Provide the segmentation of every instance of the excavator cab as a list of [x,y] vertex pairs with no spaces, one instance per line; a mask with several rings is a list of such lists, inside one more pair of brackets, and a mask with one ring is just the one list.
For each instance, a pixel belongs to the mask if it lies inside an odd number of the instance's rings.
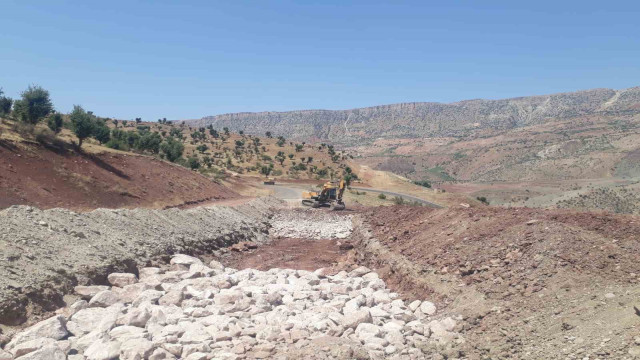
[[344,179],[339,181],[329,181],[324,184],[320,192],[315,191],[303,192],[303,196],[302,205],[318,208],[322,206],[329,206],[334,210],[341,210],[345,209],[345,205],[343,201],[343,196],[346,185]]

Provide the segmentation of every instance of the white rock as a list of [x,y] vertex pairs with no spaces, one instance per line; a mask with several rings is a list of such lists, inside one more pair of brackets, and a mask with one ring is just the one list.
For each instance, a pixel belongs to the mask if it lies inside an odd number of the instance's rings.
[[358,296],[346,302],[343,309],[343,313],[346,315],[359,310],[361,306],[365,304],[365,297],[361,295]]
[[171,264],[185,265],[189,266],[193,264],[202,264],[202,261],[197,258],[190,256],[182,254],[176,254],[171,258],[170,263]]
[[349,273],[350,276],[355,277],[361,277],[371,272],[372,271],[368,268],[363,266],[360,266]]
[[416,300],[412,302],[408,305],[408,307],[412,312],[419,308],[420,304],[421,306],[421,302],[420,300]]
[[391,302],[392,300],[388,293],[387,293],[383,291],[379,290],[374,292],[372,296],[374,306],[375,305],[386,304]]
[[116,341],[110,341],[105,338],[101,339],[93,343],[84,351],[84,355],[87,360],[113,360],[118,359],[120,351],[120,342]]
[[125,315],[124,324],[127,325],[139,327],[145,327],[145,326],[152,315],[150,311],[146,308],[134,308]]
[[450,317],[448,317],[440,321],[440,322],[443,326],[445,330],[449,331],[453,331],[456,325],[456,321],[452,318]]
[[370,308],[370,312],[372,317],[377,318],[389,318],[392,316],[388,312],[379,307],[375,306],[377,307]]
[[89,307],[107,307],[115,304],[120,301],[120,297],[114,292],[110,290],[105,290],[96,294],[89,302]]
[[372,321],[371,313],[367,310],[359,310],[344,316],[344,322],[342,325],[346,328],[355,328],[361,324],[366,323],[371,323]]
[[32,352],[47,346],[55,345],[55,340],[50,338],[40,338],[28,341],[19,344],[14,347],[11,351],[15,357],[19,357]]
[[64,317],[60,315],[58,315],[38,323],[15,335],[10,342],[6,345],[5,350],[10,350],[17,345],[28,341],[40,338],[50,338],[56,340],[60,340],[69,334],[66,328],[66,321]]
[[121,300],[119,301],[126,303],[131,303],[135,301],[139,296],[142,292],[150,290],[155,290],[154,286],[144,282],[140,282],[142,283],[138,283],[127,285],[121,288],[115,287],[112,288],[112,291],[116,292],[119,296]]
[[149,356],[148,360],[173,360],[177,358],[172,354],[166,350],[162,348],[158,348],[156,349],[155,349],[151,356]]
[[58,348],[55,344],[51,345],[48,345],[44,347],[19,357],[18,360],[66,360],[67,358],[63,351]]
[[[197,352],[197,353],[190,354],[185,360],[206,360],[208,359],[208,355],[205,353],[201,353]],[[217,354],[217,356],[220,356],[222,354]]]
[[432,315],[436,313],[436,306],[432,303],[428,301],[423,301],[420,306],[420,309],[423,314]]
[[137,297],[132,303],[132,305],[137,307],[144,303],[153,304],[157,304],[159,299],[165,294],[163,291],[153,290],[145,290],[137,296]]
[[388,346],[384,349],[386,355],[391,355],[397,352],[397,348],[395,346],[391,345]]
[[400,323],[395,321],[391,321],[393,322],[388,322],[383,325],[382,327],[385,332],[398,331],[404,330],[403,329],[404,327],[405,326]]
[[137,281],[135,274],[127,273],[112,273],[108,275],[107,279],[109,283],[113,286],[122,287],[136,283]]
[[120,348],[120,360],[141,360],[146,359],[152,354],[155,347],[149,340],[145,339],[129,339],[121,343]]
[[219,261],[213,260],[209,263],[209,267],[215,270],[224,271],[225,269],[225,267]]
[[118,341],[123,342],[130,339],[140,339],[145,338],[148,336],[145,329],[139,327],[131,326],[120,326],[114,328],[109,332],[109,336],[113,339]]
[[179,341],[182,344],[192,344],[199,343],[212,340],[212,337],[207,330],[202,324],[198,323],[191,323],[183,325],[186,330],[180,338]]
[[177,357],[180,357],[182,353],[183,347],[181,344],[165,343],[161,345],[164,349],[173,355]]
[[189,268],[189,277],[207,277],[215,275],[220,272],[206,266],[202,264],[191,264]]
[[184,298],[182,290],[171,290],[161,297],[158,301],[159,304],[165,306],[174,305],[179,306]]
[[78,337],[81,337],[95,329],[97,323],[107,313],[107,309],[101,308],[87,308],[79,311],[71,316],[71,320],[67,323],[67,327],[72,334]]
[[110,288],[107,286],[91,285],[93,286],[78,286],[74,287],[74,289],[75,293],[81,296],[82,298],[87,300],[91,298],[101,291],[107,290]]
[[88,302],[85,300],[80,300],[73,303],[73,304],[69,306],[69,310],[68,317],[72,316],[79,311],[85,309],[89,307]]
[[14,358],[12,354],[8,352],[1,349],[0,350],[0,360],[13,360]]
[[161,274],[162,272],[163,271],[159,268],[155,267],[144,267],[146,268],[139,269],[139,276],[140,280],[143,280],[152,276]]
[[370,272],[362,276],[362,279],[369,282],[378,280],[379,279],[379,275],[377,273],[373,272]]
[[382,333],[380,327],[369,323],[360,323],[355,330],[355,335],[362,341],[367,342],[367,339],[374,337],[379,337]]

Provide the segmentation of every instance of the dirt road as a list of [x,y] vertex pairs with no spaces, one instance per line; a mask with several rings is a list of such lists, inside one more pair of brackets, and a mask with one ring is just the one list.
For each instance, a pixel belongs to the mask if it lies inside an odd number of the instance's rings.
[[362,191],[368,191],[378,193],[382,193],[388,196],[397,196],[402,198],[407,201],[418,202],[424,205],[435,208],[443,208],[443,206],[414,196],[385,190],[371,188],[361,187],[351,187],[351,189]]
[[[298,200],[302,199],[302,192],[309,186],[303,187],[303,185],[291,184],[283,184],[281,185],[263,185],[265,189],[270,189],[274,191],[273,196],[277,197],[277,198],[291,202],[294,200]],[[378,193],[382,193],[388,196],[397,196],[402,198],[406,201],[413,202],[418,202],[426,206],[436,208],[443,208],[443,206],[411,195],[385,190],[366,187],[351,187],[352,190],[366,191]]]

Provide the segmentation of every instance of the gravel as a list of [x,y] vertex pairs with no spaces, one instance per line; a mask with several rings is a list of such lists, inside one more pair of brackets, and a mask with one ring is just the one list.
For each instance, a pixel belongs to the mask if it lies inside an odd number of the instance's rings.
[[349,237],[353,231],[352,221],[352,217],[348,215],[339,215],[332,212],[322,212],[317,210],[307,211],[298,211],[282,212],[275,215],[272,221],[272,225],[271,234],[277,237],[294,238],[319,239],[343,239]]

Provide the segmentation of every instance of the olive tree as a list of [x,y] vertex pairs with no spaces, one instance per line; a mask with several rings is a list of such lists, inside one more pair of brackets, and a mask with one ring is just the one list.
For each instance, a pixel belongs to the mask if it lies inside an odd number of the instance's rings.
[[85,111],[82,107],[78,105],[74,105],[74,108],[69,117],[71,122],[73,131],[78,139],[78,148],[81,148],[84,139],[93,135],[94,133],[95,124],[93,119],[91,115]]
[[180,142],[176,140],[172,137],[169,137],[160,145],[160,149],[168,161],[174,162],[179,159],[182,155],[184,151],[184,145]]
[[39,86],[31,85],[26,90],[21,93],[21,99],[14,102],[14,111],[16,115],[22,122],[30,124],[35,124],[37,123],[48,115],[53,111],[53,105],[50,99],[48,91]]
[[1,87],[0,89],[0,115],[7,115],[10,113],[13,102],[14,101],[10,98],[5,96],[3,96],[3,91]]

